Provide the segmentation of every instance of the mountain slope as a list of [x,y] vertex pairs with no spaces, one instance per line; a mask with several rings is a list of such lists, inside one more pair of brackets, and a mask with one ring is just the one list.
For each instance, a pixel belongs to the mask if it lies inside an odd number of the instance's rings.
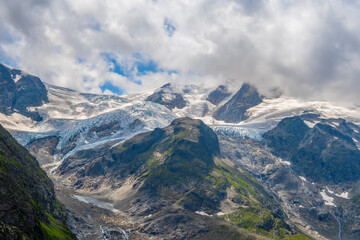
[[138,232],[161,238],[187,239],[196,237],[206,239],[213,234],[218,234],[219,226],[230,224],[228,229],[223,231],[226,236],[244,237],[253,234],[258,237],[270,238],[290,236],[295,231],[285,223],[283,214],[280,207],[269,193],[248,174],[231,162],[222,158],[220,153],[218,139],[215,133],[201,121],[188,118],[181,118],[173,121],[168,127],[137,135],[117,146],[103,146],[96,149],[80,151],[66,159],[59,167],[56,172],[56,177],[62,182],[96,198],[112,202],[116,208],[132,216],[136,224],[142,225]]
[[56,236],[59,239],[76,239],[64,224],[66,223],[66,211],[63,205],[56,199],[53,184],[46,174],[40,167],[36,159],[31,156],[25,148],[18,144],[4,128],[0,125],[0,223],[0,237],[8,239],[54,239]]
[[359,140],[359,127],[342,119],[324,119],[314,115],[305,115],[283,119],[275,128],[264,134],[264,138],[261,144],[264,150],[270,150],[284,167],[280,170],[269,163],[262,172],[262,178],[267,181],[271,188],[280,190],[282,198],[288,203],[287,207],[291,209],[289,212],[311,225],[323,236],[329,239],[358,239],[360,235],[359,228],[359,198],[358,183],[360,179],[359,172],[360,159]]
[[313,181],[317,182],[334,184],[355,182],[360,180],[360,151],[354,141],[358,141],[354,137],[355,131],[352,130],[344,120],[339,128],[325,123],[317,123],[310,129],[300,117],[284,118],[274,129],[264,134],[264,138],[263,143],[271,148],[272,152],[276,155],[285,159],[293,164],[293,168],[300,174]]

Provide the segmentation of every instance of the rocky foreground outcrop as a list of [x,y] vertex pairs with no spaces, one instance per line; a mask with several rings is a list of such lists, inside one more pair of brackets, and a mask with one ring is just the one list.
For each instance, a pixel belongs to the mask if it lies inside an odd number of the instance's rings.
[[17,143],[15,139],[0,125],[0,239],[75,239],[75,237],[69,230],[66,225],[67,216],[65,207],[57,200],[54,190],[53,184],[44,171],[40,168],[39,164],[34,157],[30,155],[26,149]]

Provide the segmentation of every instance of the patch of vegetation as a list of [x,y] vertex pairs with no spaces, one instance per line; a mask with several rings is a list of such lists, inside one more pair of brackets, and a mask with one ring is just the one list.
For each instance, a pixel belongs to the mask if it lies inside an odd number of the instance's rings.
[[35,211],[40,211],[43,209],[32,199],[30,199],[30,202],[33,207],[33,209],[37,210]]
[[66,240],[70,240],[74,239],[74,234],[71,233],[67,228],[67,227],[62,224],[57,220],[50,215],[51,214],[46,213],[47,216],[50,223],[49,226],[44,223],[40,221],[40,224],[43,232],[46,237],[46,239],[53,239]]
[[46,177],[47,177],[45,172],[41,169],[39,168],[37,171],[38,174],[41,179],[46,179]]
[[312,239],[302,234],[295,234],[295,235],[288,237],[287,237],[282,240],[310,240]]
[[11,158],[11,163],[14,165],[18,168],[20,168],[21,165],[20,164],[15,158]]
[[290,235],[291,233],[289,228],[283,220],[274,216],[273,212],[267,209],[265,209],[259,206],[253,206],[249,207],[241,207],[236,211],[227,215],[226,218],[228,219],[239,227],[249,230],[252,230],[256,232],[265,236],[274,238],[281,239]]
[[8,161],[4,155],[5,154],[1,154],[0,157],[0,171],[1,171],[6,174],[8,173],[7,166],[8,168]]
[[254,189],[254,185],[257,185],[257,183],[250,175],[246,174],[240,174],[237,170],[236,172],[230,168],[224,166],[220,166],[214,169],[216,171],[227,179],[228,182],[239,192],[245,195],[250,194],[255,197],[256,196],[258,196],[258,192],[257,194]]

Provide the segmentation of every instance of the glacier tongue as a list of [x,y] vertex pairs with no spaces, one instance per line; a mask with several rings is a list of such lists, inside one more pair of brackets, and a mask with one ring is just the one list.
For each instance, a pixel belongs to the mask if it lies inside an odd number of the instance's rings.
[[212,129],[218,134],[219,134],[231,137],[237,137],[253,139],[253,140],[260,141],[262,140],[262,135],[264,132],[264,130],[257,129],[253,128],[249,128],[237,126],[233,126],[229,125],[230,126],[213,126]]

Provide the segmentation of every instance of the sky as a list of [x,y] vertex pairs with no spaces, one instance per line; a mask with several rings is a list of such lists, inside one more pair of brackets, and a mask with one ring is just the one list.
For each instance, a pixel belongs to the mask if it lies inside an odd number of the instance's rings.
[[202,84],[211,87],[231,80],[239,89],[242,82],[250,82],[266,94],[277,88],[287,96],[338,101],[347,101],[360,104],[360,2],[347,0],[304,0],[300,1],[282,0],[126,0],[0,0],[0,62],[21,69],[38,76],[45,82],[86,92],[116,94],[128,94],[155,88],[168,82],[188,84]]

